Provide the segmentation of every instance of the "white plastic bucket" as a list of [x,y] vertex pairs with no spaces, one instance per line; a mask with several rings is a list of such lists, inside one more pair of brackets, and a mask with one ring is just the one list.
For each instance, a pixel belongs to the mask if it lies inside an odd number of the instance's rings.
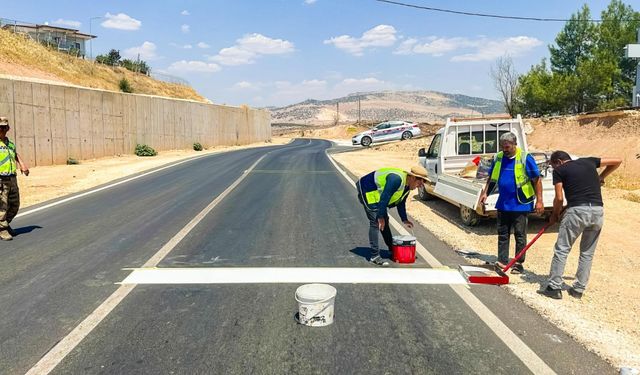
[[305,284],[296,289],[295,298],[298,303],[298,322],[301,324],[314,327],[326,326],[332,324],[334,316],[334,304],[337,291],[333,286],[326,284]]

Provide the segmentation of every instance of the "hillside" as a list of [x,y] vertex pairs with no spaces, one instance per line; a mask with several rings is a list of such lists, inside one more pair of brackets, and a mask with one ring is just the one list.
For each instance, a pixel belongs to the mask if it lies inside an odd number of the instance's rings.
[[494,114],[503,113],[503,104],[499,101],[469,96],[428,91],[385,91],[381,92],[354,93],[342,98],[321,101],[317,100],[307,100],[303,102],[279,108],[270,108],[273,123],[291,123],[321,125],[333,124],[336,119],[336,103],[339,103],[339,122],[352,122],[358,120],[358,99],[360,103],[361,120],[372,122],[390,119],[398,119],[422,122],[443,122],[447,117],[480,115],[480,111],[485,114]]
[[192,88],[187,86],[159,81],[144,75],[134,73],[119,67],[114,68],[94,63],[52,50],[32,40],[5,30],[0,30],[0,74],[34,78],[81,86],[115,91],[119,91],[118,83],[124,77],[129,81],[135,93],[201,101],[206,103],[206,99],[201,96]]

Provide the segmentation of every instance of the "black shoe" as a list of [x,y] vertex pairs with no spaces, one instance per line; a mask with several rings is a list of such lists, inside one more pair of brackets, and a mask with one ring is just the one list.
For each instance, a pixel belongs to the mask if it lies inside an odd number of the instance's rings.
[[577,299],[581,299],[583,295],[583,293],[577,291],[573,288],[571,288],[568,290],[568,294],[573,297]]
[[16,234],[16,233],[10,225],[7,229],[7,231],[8,231],[10,235],[15,236]]
[[368,261],[378,266],[384,266],[382,267],[389,266],[389,264],[388,260],[384,259],[380,256],[379,255],[374,257],[373,257]]
[[549,286],[547,286],[547,288],[543,290],[538,290],[537,293],[548,297],[554,299],[562,299],[562,294],[561,289],[554,289]]
[[522,264],[523,263],[517,263],[512,267],[511,272],[511,274],[520,274],[524,273],[524,268]]

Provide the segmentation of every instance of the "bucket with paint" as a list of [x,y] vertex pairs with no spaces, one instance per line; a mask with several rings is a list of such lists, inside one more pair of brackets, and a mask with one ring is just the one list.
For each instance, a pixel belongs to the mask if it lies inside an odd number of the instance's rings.
[[416,237],[409,235],[403,235],[401,236],[394,236],[393,239],[391,251],[391,258],[394,262],[401,263],[415,263],[416,241]]
[[333,323],[334,313],[334,304],[337,291],[333,286],[326,284],[305,284],[296,289],[295,298],[298,303],[298,323],[305,325],[315,327],[325,326]]

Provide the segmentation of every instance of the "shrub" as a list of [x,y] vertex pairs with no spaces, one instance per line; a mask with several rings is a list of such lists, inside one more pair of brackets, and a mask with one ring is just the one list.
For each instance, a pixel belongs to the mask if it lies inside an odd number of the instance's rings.
[[133,91],[133,90],[129,82],[126,78],[122,78],[119,82],[119,87],[122,92],[128,93],[132,93]]
[[67,160],[66,164],[69,165],[75,165],[80,164],[78,160],[74,158],[70,157]]
[[138,156],[156,156],[157,152],[151,147],[147,145],[136,144],[135,153]]
[[203,146],[198,142],[195,142],[193,145],[193,149],[196,151],[201,151],[203,150]]

